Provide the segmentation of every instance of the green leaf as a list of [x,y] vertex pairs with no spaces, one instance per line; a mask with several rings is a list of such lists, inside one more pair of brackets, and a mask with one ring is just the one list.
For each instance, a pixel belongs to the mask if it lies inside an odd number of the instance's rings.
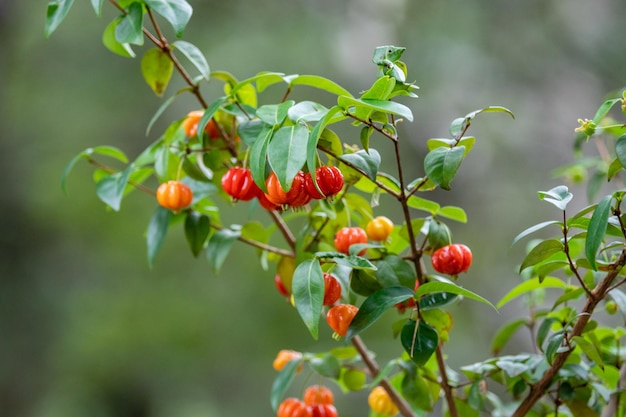
[[443,217],[463,223],[467,223],[467,214],[462,208],[454,206],[443,206],[437,213],[438,216]]
[[452,148],[447,148],[441,147],[429,152],[424,159],[424,167],[426,174],[432,181],[443,189],[450,190],[450,183],[454,178],[464,158],[465,152],[464,145]]
[[626,135],[621,135],[617,140],[615,144],[615,149],[616,155],[622,167],[626,168]]
[[174,100],[178,95],[180,93],[176,93],[178,94],[173,95],[163,102],[152,117],[146,129],[146,136],[148,136],[152,127],[154,124],[166,109]]
[[145,52],[141,62],[141,66],[142,74],[145,80],[158,97],[162,96],[169,83],[173,72],[174,66],[167,54],[160,49],[156,48],[152,48]]
[[585,242],[585,254],[593,270],[596,270],[596,255],[606,233],[611,206],[612,199],[612,195],[607,195],[599,202],[597,207],[593,213],[589,225],[587,235]]
[[178,40],[171,45],[179,50],[180,50],[183,55],[193,64],[200,73],[202,77],[206,80],[210,80],[210,68],[208,63],[205,57],[199,48],[193,44],[182,40]]
[[558,221],[547,221],[535,225],[528,228],[516,236],[513,240],[512,246],[513,245],[523,238],[531,234],[548,226],[556,224],[558,225],[562,225],[562,223]]
[[355,293],[366,297],[383,288],[370,271],[364,270],[353,270],[351,276],[350,282],[350,286],[351,290]]
[[176,34],[176,37],[180,38],[181,37],[188,22],[192,14],[192,7],[188,4],[186,0],[143,0],[145,4],[168,21],[172,26]]
[[450,127],[450,134],[455,138],[457,138],[468,128],[472,121],[478,114],[486,112],[501,112],[509,114],[513,119],[514,115],[511,111],[504,107],[498,106],[490,106],[485,108],[473,111],[469,113],[464,117],[458,118],[453,121]]
[[573,194],[569,192],[567,186],[560,185],[551,189],[547,191],[539,191],[538,194],[539,198],[550,203],[554,205],[561,210],[565,210],[567,205],[573,198]]
[[123,171],[107,175],[98,182],[96,186],[96,193],[100,200],[116,211],[119,211],[124,192],[130,175],[134,168],[132,164],[123,170]]
[[587,357],[602,369],[604,370],[604,364],[602,358],[600,354],[594,345],[583,337],[581,336],[575,336],[571,338],[576,344],[583,352]]
[[44,29],[45,37],[48,38],[56,29],[60,25],[67,15],[73,4],[75,0],[53,0],[48,3],[47,10],[46,20]]
[[118,41],[115,36],[116,28],[120,22],[122,18],[117,18],[108,24],[103,33],[102,41],[105,47],[114,53],[124,57],[135,57],[135,54],[129,44],[123,44]]
[[101,16],[101,12],[102,6],[104,0],[91,0],[91,3],[94,10],[97,16],[99,17]]
[[312,179],[315,181],[315,173],[317,161],[318,160],[317,147],[320,138],[326,127],[331,121],[342,109],[338,106],[334,106],[329,109],[325,116],[316,124],[310,132],[307,140],[306,153],[307,157],[306,159],[309,172],[311,172]]
[[290,86],[295,85],[304,85],[320,89],[336,95],[352,96],[352,94],[348,91],[333,81],[323,77],[315,75],[298,75],[290,79]]
[[314,339],[318,338],[319,319],[321,314],[324,295],[324,284],[323,273],[319,261],[316,259],[302,261],[296,268],[293,275],[292,287],[292,291],[294,298],[295,306],[300,316]]
[[265,177],[266,171],[267,148],[274,131],[267,125],[265,123],[263,129],[250,149],[249,166],[253,179],[258,186],[264,191],[266,191]]
[[186,217],[184,227],[186,239],[194,256],[197,257],[202,250],[210,231],[210,218],[206,215],[194,211],[190,211]]
[[396,82],[396,80],[388,76],[385,76],[378,78],[370,88],[362,94],[361,99],[387,100],[394,89]]
[[507,324],[498,330],[492,342],[491,349],[494,355],[498,355],[501,350],[519,328],[527,324],[526,319],[520,318],[522,319],[517,319]]
[[311,101],[302,101],[294,105],[288,109],[288,118],[295,123],[317,122],[321,119],[328,113],[329,109],[319,103]]
[[364,150],[360,150],[350,154],[345,154],[338,158],[340,161],[347,162],[364,172],[369,179],[375,180],[377,175],[381,160],[380,155],[376,149],[370,148],[369,153]]
[[599,107],[594,116],[593,121],[597,124],[599,124],[601,120],[605,117],[613,106],[622,100],[619,98],[615,98],[615,99],[611,99],[607,100]]
[[546,277],[540,282],[538,278],[522,282],[508,292],[496,305],[497,308],[500,308],[510,301],[524,294],[537,289],[544,288],[558,288],[563,289],[567,288],[567,284],[555,277]]
[[172,215],[171,211],[160,206],[158,206],[149,223],[146,237],[147,245],[147,253],[148,263],[151,268],[154,263],[155,258],[165,239],[169,225],[171,215]]
[[266,123],[270,125],[277,126],[281,126],[286,118],[287,118],[289,110],[295,103],[292,99],[288,101],[277,104],[269,104],[261,106],[257,109],[256,114],[259,119]]
[[368,297],[359,308],[357,313],[350,324],[346,336],[347,340],[357,335],[373,324],[387,310],[396,304],[413,297],[413,291],[407,287],[401,286],[394,286],[392,287],[387,287],[377,291]]
[[526,268],[533,266],[542,261],[543,261],[551,256],[556,253],[562,252],[564,249],[563,243],[558,240],[545,240],[536,245],[528,254],[522,263],[520,267],[519,272],[523,271]]
[[388,287],[393,286],[404,286],[412,289],[415,285],[415,274],[410,262],[396,255],[388,255],[376,263],[377,272],[376,273],[377,280],[384,286]]
[[329,378],[335,379],[339,377],[341,372],[341,365],[337,357],[331,354],[327,353],[320,356],[313,357],[309,360],[309,364],[312,369],[320,375]]
[[206,252],[208,261],[213,273],[218,274],[235,241],[240,237],[241,233],[239,230],[234,230],[225,228],[214,233],[209,239]]
[[458,296],[455,294],[444,292],[439,292],[437,293],[429,294],[421,297],[419,301],[419,306],[422,311],[426,311],[434,309],[437,309],[450,304],[458,300]]
[[497,311],[496,307],[484,298],[455,284],[447,282],[433,282],[435,281],[422,284],[415,293],[415,297],[418,298],[424,295],[440,292],[446,292],[463,296],[485,304]]
[[139,45],[143,45],[144,41],[143,30],[143,5],[138,2],[132,2],[128,8],[128,13],[123,16],[115,29],[115,39],[122,44],[127,44],[129,43]]
[[435,216],[439,212],[440,208],[439,204],[433,201],[422,198],[415,195],[411,195],[408,200],[407,203],[409,207],[428,212]]
[[69,174],[77,162],[81,159],[87,159],[94,154],[98,154],[108,156],[118,160],[124,163],[128,163],[128,159],[124,152],[117,148],[112,146],[97,146],[99,147],[88,148],[74,157],[68,164],[64,170],[61,179],[61,186],[63,191],[66,192],[66,186],[67,178]]
[[296,374],[298,369],[302,362],[302,358],[297,358],[288,362],[279,373],[272,384],[270,398],[270,403],[275,413],[284,397],[286,392],[293,380]]
[[353,107],[357,110],[361,109],[377,111],[384,113],[394,114],[403,117],[409,121],[413,121],[413,115],[410,109],[406,106],[396,102],[382,100],[368,99],[359,99],[347,96],[339,96],[337,103],[343,110],[348,111]]
[[408,320],[402,329],[400,337],[402,345],[409,356],[418,366],[422,366],[426,364],[437,348],[439,340],[437,332],[431,327],[422,321],[418,323],[414,320]]
[[294,177],[302,168],[306,161],[306,148],[309,132],[306,126],[301,124],[290,126],[285,126],[276,131],[273,136],[267,147],[267,153],[269,164],[276,175],[283,190],[288,191],[291,187]]
[[227,98],[226,96],[222,96],[217,99],[210,104],[209,104],[200,120],[198,121],[197,132],[200,134],[204,134],[206,126],[220,108]]
[[377,269],[375,265],[367,259],[356,255],[362,248],[357,244],[350,246],[350,251],[355,253],[348,256],[342,256],[334,258],[334,261],[339,265],[343,265],[351,268],[357,270],[375,270]]

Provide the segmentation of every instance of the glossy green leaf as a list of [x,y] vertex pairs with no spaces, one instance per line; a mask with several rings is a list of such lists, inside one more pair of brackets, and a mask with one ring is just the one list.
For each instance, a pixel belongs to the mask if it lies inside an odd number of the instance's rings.
[[117,148],[112,146],[96,146],[98,147],[88,148],[74,157],[68,164],[62,173],[61,182],[62,191],[66,192],[66,185],[68,176],[77,162],[82,159],[88,159],[92,155],[96,154],[103,155],[116,159],[124,163],[128,163],[128,159],[124,152]]
[[301,124],[290,126],[285,126],[276,131],[273,136],[267,147],[267,151],[268,161],[273,171],[276,175],[283,190],[288,191],[291,187],[294,177],[302,168],[306,161],[306,146],[309,135],[307,127]]
[[334,379],[338,378],[341,372],[341,365],[337,357],[331,354],[327,353],[320,356],[313,357],[309,360],[309,364],[312,369],[321,376]]
[[352,94],[348,91],[333,81],[323,77],[315,75],[298,75],[290,79],[290,85],[304,85],[316,88],[338,95],[352,96]]
[[257,109],[256,114],[262,121],[268,124],[273,126],[277,126],[281,125],[287,117],[289,109],[296,103],[292,100],[277,104],[269,104],[261,106]]
[[454,206],[445,206],[440,208],[437,214],[439,217],[443,217],[462,223],[467,223],[467,214],[462,208]]
[[172,26],[176,34],[176,37],[181,37],[188,22],[192,14],[192,8],[186,0],[143,0],[148,7],[149,7],[168,21]]
[[191,43],[181,40],[177,40],[171,45],[180,51],[196,68],[200,73],[205,80],[210,80],[210,68],[205,56],[198,47]]
[[619,98],[611,99],[607,100],[599,107],[594,116],[593,121],[597,124],[599,124],[602,120],[608,113],[614,105],[621,101],[620,97]]
[[554,359],[556,355],[562,351],[563,347],[563,342],[565,338],[563,331],[559,331],[548,338],[548,342],[544,352],[547,360],[549,364],[552,364]]
[[444,292],[438,292],[436,293],[428,294],[421,297],[419,301],[419,306],[422,311],[427,311],[433,309],[437,309],[443,307],[452,303],[458,300],[459,298],[457,294],[450,293]]
[[350,282],[350,289],[355,293],[366,297],[369,296],[382,288],[381,284],[377,281],[372,272],[367,270],[356,270],[356,269],[352,271]]
[[323,273],[319,261],[316,259],[302,261],[296,268],[293,275],[292,286],[292,291],[294,298],[295,306],[300,316],[314,339],[318,338],[319,319],[321,314],[324,295],[324,284]]
[[500,308],[512,300],[531,291],[542,288],[556,288],[565,289],[568,285],[561,280],[554,277],[547,277],[540,282],[539,279],[532,279],[521,283],[512,289],[496,303],[497,308]]
[[362,94],[361,99],[387,100],[394,89],[396,82],[396,80],[388,76],[384,76],[377,79],[371,87]]
[[143,5],[138,2],[132,2],[128,8],[128,11],[120,20],[115,29],[115,38],[119,43],[123,44],[127,43],[139,45],[143,45],[144,41],[143,30]]
[[53,33],[66,17],[74,2],[74,0],[53,0],[48,3],[44,31],[46,39]]
[[465,148],[462,146],[451,148],[437,148],[427,154],[424,160],[424,167],[426,174],[435,184],[439,185],[442,189],[449,190],[451,181],[453,180],[464,158]]
[[435,250],[452,243],[452,238],[451,233],[447,225],[444,223],[431,219],[428,224],[428,241],[430,246]]
[[225,95],[215,100],[210,104],[209,104],[204,112],[203,116],[201,118],[198,122],[197,129],[198,134],[204,134],[205,129],[209,122],[214,116],[227,99]]
[[530,227],[526,229],[522,232],[517,235],[513,240],[512,245],[513,245],[523,238],[550,225],[562,225],[562,223],[558,221],[547,221],[535,225]]
[[551,189],[547,191],[539,191],[538,194],[539,198],[550,203],[554,205],[561,210],[566,210],[567,204],[573,199],[573,194],[569,191],[567,186],[560,185]]
[[297,358],[288,362],[279,373],[272,385],[270,395],[270,403],[275,413],[284,397],[287,390],[291,384],[302,362],[302,358]]
[[502,112],[508,114],[514,119],[514,115],[511,111],[504,107],[498,106],[490,106],[485,108],[473,111],[469,113],[464,117],[458,118],[452,122],[449,130],[452,137],[457,138],[461,136],[466,130],[469,126],[474,118],[479,114],[486,112]]
[[130,175],[134,167],[130,165],[122,171],[112,174],[107,175],[98,182],[96,186],[96,193],[100,200],[116,211],[119,211],[126,186]]
[[236,240],[240,237],[241,233],[239,230],[235,230],[224,228],[213,233],[209,239],[206,250],[207,258],[210,267],[215,274],[218,274],[232,247]]
[[102,41],[105,47],[114,53],[124,57],[135,57],[135,54],[129,44],[123,44],[117,41],[115,34],[117,26],[121,20],[121,18],[117,18],[110,22],[107,26],[103,32]]
[[451,294],[455,294],[463,296],[485,304],[497,311],[496,307],[484,298],[455,284],[448,282],[437,282],[433,281],[421,285],[415,293],[415,297],[418,298],[428,294],[440,292],[446,292]]
[[397,102],[371,99],[361,99],[345,96],[339,96],[337,103],[343,110],[348,111],[351,109],[362,109],[382,112],[383,113],[394,114],[403,117],[409,121],[413,121],[413,115],[410,109],[406,106]]
[[376,276],[378,281],[384,286],[404,286],[409,288],[413,288],[415,284],[415,273],[410,262],[396,255],[388,255],[376,263]]
[[425,211],[433,215],[435,215],[439,212],[440,208],[439,204],[433,201],[422,198],[415,195],[411,195],[407,201],[408,206],[420,210]]
[[376,149],[370,148],[369,153],[364,150],[360,150],[356,152],[342,155],[339,159],[352,165],[365,173],[367,177],[373,180],[376,179],[381,160],[380,155]]
[[599,202],[597,207],[593,213],[589,225],[587,235],[585,242],[585,255],[591,266],[596,271],[596,255],[600,246],[604,239],[608,224],[612,200],[612,195],[607,195]]
[[414,320],[408,320],[402,329],[400,336],[402,346],[408,354],[411,360],[419,366],[425,365],[436,350],[438,346],[439,338],[437,332],[431,327],[422,321],[418,323]]
[[210,218],[206,215],[194,211],[190,211],[185,218],[184,228],[186,239],[195,258],[199,255],[203,248],[210,231]]
[[439,147],[465,146],[465,157],[470,152],[474,145],[476,140],[473,136],[465,136],[458,141],[456,139],[442,138],[433,138],[428,140],[427,143],[428,150],[431,151]]
[[318,158],[317,147],[321,137],[327,125],[331,123],[331,121],[342,109],[338,106],[334,106],[328,110],[328,111],[324,117],[318,121],[310,132],[308,137],[306,149],[307,160],[307,167],[314,181],[315,181],[315,172],[317,165]]
[[264,192],[267,191],[265,182],[266,176],[267,148],[274,132],[266,123],[263,128],[263,129],[250,149],[249,164],[250,171],[254,181]]
[[551,239],[542,241],[534,247],[528,254],[522,263],[519,270],[520,272],[527,268],[545,260],[556,253],[563,252],[564,248],[563,243],[558,240]]
[[151,218],[148,227],[146,236],[147,248],[147,257],[149,266],[152,267],[157,254],[165,239],[169,226],[170,218],[173,213],[169,210],[159,206]]
[[574,336],[570,339],[576,343],[576,344],[583,352],[587,357],[602,369],[604,369],[604,363],[600,354],[594,345],[583,337],[581,336]]
[[491,345],[491,349],[494,355],[498,355],[501,350],[504,346],[516,332],[519,328],[527,324],[527,319],[522,318],[511,321],[497,331]]
[[384,312],[396,304],[413,297],[413,291],[407,287],[401,286],[395,286],[391,287],[387,287],[377,291],[368,297],[359,308],[349,327],[345,339],[349,339],[363,331],[377,321]]
[[100,17],[101,15],[102,5],[104,1],[105,0],[90,0],[93,8],[97,16]]
[[152,48],[145,52],[141,61],[141,68],[144,79],[157,96],[162,96],[169,83],[173,72],[174,66],[167,54],[160,49],[156,48]]
[[174,95],[165,100],[157,110],[150,120],[146,129],[146,136],[148,136],[153,125],[174,100],[177,97],[178,93]]
[[288,109],[287,117],[295,123],[305,123],[316,122],[323,118],[328,113],[329,109],[319,103],[311,101],[303,101],[297,103]]

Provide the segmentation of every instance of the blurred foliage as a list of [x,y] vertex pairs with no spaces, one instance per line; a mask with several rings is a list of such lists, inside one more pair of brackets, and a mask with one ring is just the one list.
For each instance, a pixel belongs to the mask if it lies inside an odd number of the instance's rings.
[[[43,39],[44,8],[21,2],[7,0],[0,3],[0,127],[0,168],[6,181],[0,196],[0,415],[8,417],[36,416],[161,417],[272,415],[267,400],[274,373],[270,363],[279,348],[306,350],[313,340],[273,287],[274,271],[263,271],[257,263],[239,261],[254,258],[250,248],[240,247],[229,257],[219,277],[212,274],[203,260],[192,259],[182,236],[171,235],[152,269],[147,268],[143,235],[155,202],[139,193],[128,200],[122,213],[108,212],[93,193],[89,167],[78,166],[68,185],[68,196],[61,193],[60,176],[67,161],[81,149],[106,143],[121,147],[131,156],[155,139],[144,132],[152,114],[161,104],[142,80],[137,60],[121,59],[98,45],[106,20],[95,18],[88,2],[78,2],[52,40]],[[605,93],[623,87],[626,56],[619,36],[626,13],[626,4],[615,0],[552,2],[527,2],[371,0],[339,2],[303,0],[264,2],[192,2],[195,15],[185,35],[204,51],[213,70],[227,70],[242,78],[266,70],[324,75],[357,93],[372,76],[371,51],[375,45],[396,44],[407,46],[405,59],[423,99],[411,103],[417,120],[399,134],[413,145],[414,154],[405,152],[406,161],[424,156],[427,139],[444,135],[449,119],[495,101],[515,111],[517,121],[473,125],[475,135],[493,143],[490,147],[476,147],[450,195],[440,190],[439,202],[465,207],[471,222],[455,231],[455,237],[474,247],[475,265],[462,284],[495,301],[520,278],[514,273],[522,255],[507,244],[525,226],[551,214],[533,199],[515,198],[551,187],[550,168],[569,162],[576,119],[593,112]],[[456,333],[448,348],[452,367],[456,353],[462,352],[463,361],[483,360],[496,325],[484,319],[488,308],[475,303],[462,305],[466,338]],[[369,345],[385,363],[387,335],[378,335],[376,325],[367,331]],[[189,97],[168,108],[164,120],[178,118],[196,107]],[[237,206],[223,222],[236,222],[248,214]],[[517,315],[513,304],[500,312],[504,317]],[[383,200],[378,212],[394,218]],[[331,342],[329,330],[319,338]],[[280,41],[280,51],[267,47]],[[107,3],[103,14],[114,16]],[[80,43],[72,36],[80,27]]]

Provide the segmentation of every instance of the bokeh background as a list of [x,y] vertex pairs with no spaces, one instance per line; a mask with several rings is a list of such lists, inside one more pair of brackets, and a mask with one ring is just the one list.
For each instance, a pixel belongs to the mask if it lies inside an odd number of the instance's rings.
[[[156,203],[146,195],[134,192],[118,213],[107,210],[95,195],[91,166],[80,163],[69,179],[67,196],[60,189],[61,172],[72,157],[87,147],[105,144],[117,145],[132,157],[158,137],[159,124],[146,136],[146,125],[161,103],[140,78],[139,60],[117,57],[101,46],[101,32],[116,13],[106,1],[101,19],[95,16],[88,1],[77,1],[67,19],[48,41],[43,36],[46,3],[3,0],[0,4],[0,167],[3,180],[0,196],[0,417],[157,417],[270,416],[269,391],[275,373],[270,364],[279,348],[316,352],[338,345],[326,331],[314,342],[290,306],[276,293],[272,282],[275,270],[262,271],[252,249],[238,245],[218,276],[210,272],[206,260],[191,257],[180,229],[172,230],[152,270],[147,266],[144,233]],[[617,0],[593,0],[501,2],[484,0],[355,0],[340,2],[325,0],[191,1],[195,13],[183,38],[202,48],[213,70],[227,70],[242,79],[264,70],[326,76],[356,93],[368,87],[376,73],[370,58],[375,45],[405,45],[410,78],[421,87],[419,100],[409,102],[417,121],[401,126],[403,160],[410,175],[420,176],[426,139],[446,136],[450,120],[487,105],[503,105],[516,113],[515,121],[502,113],[479,116],[469,131],[480,139],[449,192],[434,193],[439,202],[465,207],[470,222],[452,225],[453,238],[472,246],[476,263],[460,284],[495,302],[520,280],[515,271],[523,256],[523,244],[511,248],[512,238],[527,226],[557,217],[557,211],[537,199],[536,192],[562,183],[552,175],[553,168],[571,161],[571,146],[577,118],[591,117],[607,93],[626,86],[625,2]],[[453,307],[456,328],[446,349],[452,367],[488,358],[490,339],[501,323],[524,312],[521,303],[512,303],[497,314],[479,303],[466,301]],[[363,335],[382,364],[402,351],[385,324],[396,319],[392,311]],[[366,416],[365,392],[337,398],[341,416]],[[162,119],[175,120],[198,106],[190,97],[177,100]],[[400,216],[384,198],[377,212],[400,222]],[[246,209],[229,210],[225,222],[245,222]],[[586,206],[584,190],[576,189],[575,205]],[[219,91],[220,82],[212,82],[206,91],[207,96]],[[525,349],[524,337],[507,351]],[[182,84],[176,79],[167,91],[171,94]]]

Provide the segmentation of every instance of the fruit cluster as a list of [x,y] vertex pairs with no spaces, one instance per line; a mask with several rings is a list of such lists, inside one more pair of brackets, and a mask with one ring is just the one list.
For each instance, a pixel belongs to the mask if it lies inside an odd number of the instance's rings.
[[303,400],[293,397],[289,397],[282,401],[278,408],[277,413],[277,417],[337,417],[338,413],[334,405],[334,395],[330,389],[322,385],[314,385],[306,388],[303,396]]

